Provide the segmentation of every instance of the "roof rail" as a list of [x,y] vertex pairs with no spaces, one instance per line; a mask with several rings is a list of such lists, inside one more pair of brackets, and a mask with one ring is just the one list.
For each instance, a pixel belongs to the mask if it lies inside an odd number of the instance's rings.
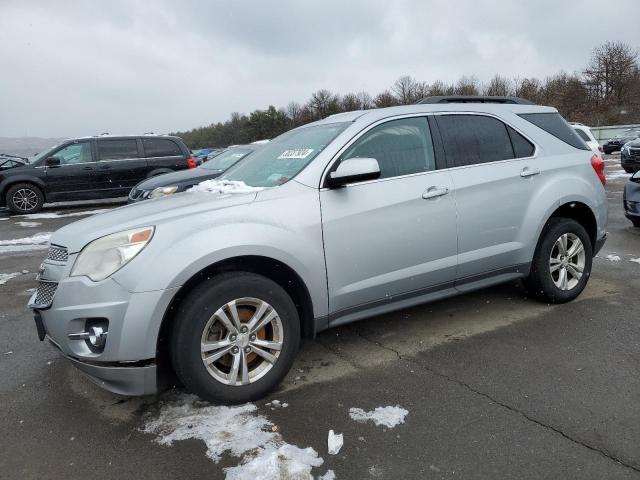
[[534,105],[534,103],[522,98],[510,96],[478,96],[456,95],[451,95],[449,96],[434,96],[426,97],[417,102],[417,104],[435,104],[458,103],[487,103],[510,104]]

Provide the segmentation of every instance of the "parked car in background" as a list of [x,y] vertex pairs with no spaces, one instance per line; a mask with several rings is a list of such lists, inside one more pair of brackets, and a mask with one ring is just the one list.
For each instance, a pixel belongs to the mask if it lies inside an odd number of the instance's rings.
[[585,142],[590,148],[593,153],[599,157],[602,158],[603,147],[600,144],[595,138],[589,127],[586,126],[580,123],[570,123],[576,132]]
[[640,228],[640,171],[636,171],[626,183],[625,186],[623,196],[623,203],[626,217],[632,222],[635,227]]
[[96,137],[87,137],[70,140],[37,155],[27,164],[0,171],[0,205],[5,205],[16,214],[34,213],[40,210],[45,202],[90,200],[106,198],[126,197],[133,186],[143,179],[174,171],[195,168],[196,164],[182,140],[178,137],[154,135],[132,136],[115,136],[103,135]]
[[0,154],[0,171],[22,166],[30,164],[27,158],[6,154]]
[[590,277],[593,257],[605,242],[607,217],[604,165],[554,108],[533,105],[524,100],[500,97],[439,97],[419,104],[337,114],[285,133],[234,166],[206,188],[111,210],[63,227],[52,235],[50,251],[42,266],[38,288],[29,301],[40,340],[49,337],[58,349],[102,387],[121,394],[140,395],[156,392],[171,369],[190,391],[217,403],[240,403],[258,399],[277,386],[292,366],[301,339],[331,327],[521,278],[532,295],[548,303],[568,303],[582,292]]
[[636,139],[626,143],[621,150],[621,165],[624,170],[628,173],[632,173],[640,170],[640,138]]
[[241,145],[229,148],[204,163],[197,168],[191,170],[171,173],[144,180],[133,188],[130,193],[128,199],[129,203],[133,203],[148,199],[156,198],[177,193],[182,192],[200,182],[218,177],[226,170],[256,150],[260,148],[260,145]]
[[603,146],[603,150],[605,154],[610,154],[617,151],[620,151],[625,144],[640,137],[640,130],[630,130],[623,132],[623,134],[612,139],[606,142]]

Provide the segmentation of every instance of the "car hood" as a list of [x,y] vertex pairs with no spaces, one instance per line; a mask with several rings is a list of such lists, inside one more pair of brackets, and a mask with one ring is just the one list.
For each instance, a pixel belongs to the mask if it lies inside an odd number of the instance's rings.
[[627,145],[631,147],[637,148],[635,147],[640,147],[640,138],[638,138],[636,139],[631,141],[626,144]]
[[256,192],[252,192],[240,194],[226,194],[222,195],[206,192],[184,192],[160,198],[128,205],[104,212],[70,224],[55,232],[50,239],[50,243],[66,247],[71,254],[79,251],[89,242],[106,235],[130,229],[153,225],[159,228],[164,224],[178,219],[183,220],[205,212],[209,213],[225,208],[231,208],[252,202],[256,197]]
[[200,182],[218,177],[223,172],[219,170],[212,170],[201,168],[184,170],[160,175],[147,179],[138,184],[133,188],[140,190],[152,190],[159,187],[171,186],[175,185],[181,187],[181,189],[187,188]]

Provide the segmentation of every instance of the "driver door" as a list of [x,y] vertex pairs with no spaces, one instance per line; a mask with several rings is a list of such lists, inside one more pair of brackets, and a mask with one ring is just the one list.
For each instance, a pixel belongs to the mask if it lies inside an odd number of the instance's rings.
[[62,201],[85,200],[92,198],[91,172],[93,171],[95,164],[93,157],[90,140],[80,140],[64,146],[48,157],[59,160],[59,165],[53,165],[45,161],[45,168],[47,196],[47,201]]
[[341,155],[340,160],[357,157],[376,158],[382,174],[379,179],[350,184],[343,188],[321,189],[320,194],[329,295],[329,309],[333,324],[349,321],[365,312],[375,313],[391,309],[390,304],[397,302],[406,305],[420,302],[424,297],[438,290],[452,288],[457,266],[457,232],[455,204],[452,193],[453,185],[448,171],[437,169],[429,125],[426,116],[390,120],[373,127],[363,134]]

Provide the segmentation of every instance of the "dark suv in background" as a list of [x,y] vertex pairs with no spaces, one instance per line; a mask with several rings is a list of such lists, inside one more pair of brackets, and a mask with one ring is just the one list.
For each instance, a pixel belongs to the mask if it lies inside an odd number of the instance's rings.
[[196,163],[191,157],[189,150],[180,138],[160,135],[120,136],[102,136],[73,139],[39,154],[32,158],[28,164],[0,171],[0,205],[6,205],[12,212],[20,214],[39,212],[45,202],[90,200],[107,198],[126,197],[133,186],[145,179],[161,174],[196,167]]

